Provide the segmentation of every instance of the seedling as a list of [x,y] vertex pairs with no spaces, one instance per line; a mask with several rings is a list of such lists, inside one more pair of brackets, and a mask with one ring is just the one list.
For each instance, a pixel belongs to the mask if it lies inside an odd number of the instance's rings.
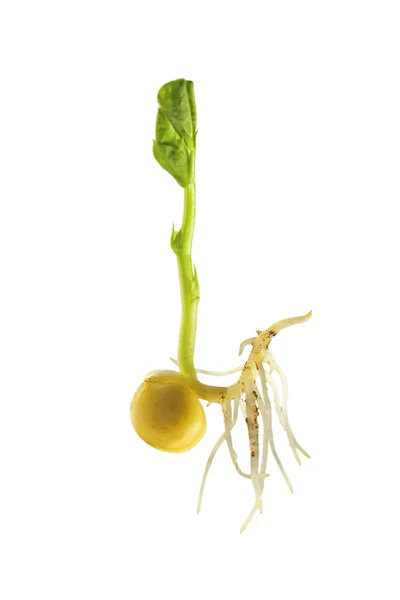
[[[311,316],[311,312],[303,316],[284,319],[263,330],[258,330],[255,336],[244,340],[240,346],[239,356],[247,346],[251,347],[247,360],[238,368],[223,372],[212,372],[195,368],[194,361],[198,305],[200,297],[198,276],[192,261],[192,243],[194,231],[196,194],[195,179],[196,137],[196,108],[193,82],[179,79],[165,84],[158,92],[158,109],[153,153],[162,168],[172,175],[184,191],[183,219],[179,230],[172,229],[171,247],[176,256],[180,283],[182,312],[176,365],[178,370],[159,370],[150,372],[136,391],[131,404],[131,420],[136,433],[149,445],[159,450],[175,453],[187,451],[201,441],[206,429],[206,417],[201,401],[220,404],[223,413],[224,431],[213,448],[207,461],[200,489],[198,508],[200,512],[205,482],[213,460],[219,448],[226,443],[234,467],[239,475],[251,481],[255,496],[253,508],[240,529],[244,531],[257,511],[262,512],[262,499],[267,473],[267,458],[270,450],[291,492],[292,486],[276,450],[273,433],[272,406],[287,435],[290,447],[297,462],[301,465],[300,454],[310,457],[297,441],[289,424],[288,411],[288,387],[286,377],[271,353],[270,342],[284,328],[307,321]],[[244,472],[239,465],[233,444],[232,433],[239,417],[239,410],[243,413],[247,427],[249,444],[249,472]],[[199,380],[198,374],[218,376],[232,374],[240,371],[238,379],[228,387],[208,385]]]

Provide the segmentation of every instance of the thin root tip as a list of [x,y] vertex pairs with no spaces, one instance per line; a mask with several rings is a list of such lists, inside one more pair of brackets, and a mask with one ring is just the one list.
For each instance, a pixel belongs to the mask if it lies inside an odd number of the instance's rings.
[[294,494],[294,489],[290,481],[288,480],[286,480],[287,485],[289,490],[291,493],[292,494]]
[[298,445],[297,444],[297,448],[302,454],[302,455],[309,459],[312,457],[308,454],[308,452],[304,450],[305,449]]

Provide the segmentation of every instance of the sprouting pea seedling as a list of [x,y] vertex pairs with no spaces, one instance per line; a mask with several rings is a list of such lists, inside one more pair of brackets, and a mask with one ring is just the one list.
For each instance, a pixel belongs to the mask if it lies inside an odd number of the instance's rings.
[[[178,370],[160,370],[149,372],[135,393],[131,405],[131,421],[136,432],[147,444],[159,450],[175,453],[187,451],[201,441],[206,429],[206,419],[201,400],[221,405],[225,429],[214,446],[207,461],[200,489],[198,507],[200,511],[206,479],[213,460],[219,448],[226,442],[233,465],[239,475],[250,480],[254,491],[254,504],[240,531],[244,531],[257,511],[262,512],[262,498],[267,472],[267,461],[270,450],[291,492],[292,486],[277,452],[274,440],[272,418],[273,406],[280,423],[285,431],[296,461],[301,465],[300,454],[310,457],[297,441],[290,426],[288,416],[288,387],[286,377],[271,353],[270,342],[284,328],[307,321],[311,316],[311,312],[303,316],[284,319],[261,331],[257,330],[257,335],[243,341],[240,347],[239,356],[248,345],[252,348],[244,365],[226,372],[213,372],[194,368],[194,358],[198,305],[200,297],[198,276],[191,257],[195,218],[196,109],[193,82],[179,79],[165,84],[158,92],[159,106],[156,123],[156,137],[153,148],[154,157],[165,170],[170,173],[184,190],[184,204],[182,225],[178,231],[172,228],[171,245],[177,259],[181,296],[182,313],[179,336],[177,364]],[[233,443],[232,432],[239,417],[239,410],[243,414],[247,426],[249,445],[249,472],[244,472],[239,465]],[[218,376],[233,374],[240,371],[238,379],[228,387],[208,385],[198,380],[198,374]]]

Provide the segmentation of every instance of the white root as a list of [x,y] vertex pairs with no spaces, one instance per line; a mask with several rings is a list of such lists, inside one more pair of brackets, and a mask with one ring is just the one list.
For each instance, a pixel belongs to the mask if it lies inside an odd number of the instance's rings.
[[[196,373],[211,376],[217,376],[215,377],[225,376],[237,373],[237,372],[241,372],[243,367],[242,366],[238,366],[231,369],[220,371],[213,371],[201,369],[196,369]],[[177,366],[178,366],[178,361],[170,356],[170,360]]]
[[267,413],[270,430],[270,438],[269,443],[273,456],[289,489],[293,494],[293,488],[289,478],[284,468],[276,450],[273,436],[272,421],[272,409],[271,404],[268,393],[266,375],[265,370],[262,364],[259,364],[259,370],[261,383],[262,387],[263,397]]
[[258,405],[260,412],[263,424],[263,445],[261,459],[261,463],[260,470],[261,474],[266,474],[267,461],[268,457],[268,450],[271,438],[272,438],[272,424],[270,410],[266,406],[265,402],[262,395],[257,388],[258,398]]
[[[241,355],[247,345],[253,345],[248,358],[242,370],[237,368],[224,371],[207,371],[199,369],[198,373],[215,376],[229,375],[241,370],[241,375],[237,382],[228,388],[219,400],[224,414],[225,431],[213,448],[207,461],[201,484],[198,503],[198,512],[200,511],[205,484],[211,465],[219,448],[226,441],[232,462],[240,475],[252,481],[255,499],[252,509],[241,527],[241,533],[245,530],[258,510],[262,513],[262,495],[264,490],[268,457],[270,450],[289,489],[293,494],[293,487],[280,459],[275,446],[272,422],[272,406],[270,392],[278,419],[287,435],[290,446],[297,462],[301,464],[299,452],[308,457],[308,453],[299,445],[289,424],[288,411],[288,386],[286,377],[269,350],[269,343],[278,332],[285,328],[295,324],[304,322],[311,317],[311,312],[304,316],[282,320],[263,331],[257,331],[258,336],[244,340],[240,346],[239,354]],[[237,422],[239,406],[246,419],[250,449],[250,474],[244,473],[239,467],[232,439],[232,431]],[[263,436],[261,454],[260,453],[258,415],[261,415]],[[279,386],[273,376],[274,371],[279,377]],[[258,377],[261,384],[261,392],[257,384]],[[210,396],[208,387],[203,393]],[[217,401],[210,397],[206,397],[211,401]],[[220,394],[221,388],[216,388]],[[233,402],[233,416],[231,402]]]
[[288,422],[287,413],[285,414],[281,405],[280,400],[280,394],[278,386],[273,378],[271,374],[266,374],[266,378],[267,382],[271,387],[273,391],[273,395],[275,407],[276,412],[278,416],[279,422],[286,432],[288,437],[289,443],[295,458],[299,465],[301,465],[301,461],[297,451],[297,449],[294,437]]
[[250,478],[251,476],[243,472],[240,468],[237,462],[237,454],[233,447],[233,443],[231,433],[234,426],[236,424],[238,411],[239,399],[235,399],[234,402],[235,409],[234,410],[234,420],[232,420],[231,406],[230,401],[225,401],[222,407],[224,416],[225,428],[225,437],[230,455],[233,463],[236,470],[242,477],[246,478]]
[[275,411],[278,417],[278,419],[282,427],[284,428],[284,418],[280,401],[280,394],[279,389],[275,381],[270,373],[265,372],[266,381],[270,386],[272,390],[273,394],[274,401]]
[[255,515],[257,511],[257,507],[256,504],[255,504],[250,512],[248,516],[242,525],[240,529],[240,534],[241,534],[245,531]]
[[241,356],[244,350],[247,345],[253,345],[255,341],[258,338],[254,337],[250,337],[252,338],[248,338],[241,343],[239,349],[239,356]]
[[231,369],[226,370],[222,371],[212,371],[201,369],[196,369],[197,373],[211,376],[215,376],[217,377],[230,375],[241,371],[242,370],[242,366],[238,366]]
[[[231,433],[237,422],[238,414],[239,401],[237,398],[234,402],[234,409],[233,416],[228,423],[228,419],[225,420],[225,432],[220,437],[214,446],[207,461],[202,480],[200,488],[197,509],[197,513],[200,512],[205,485],[208,474],[216,454],[224,441],[227,441],[228,446],[232,460],[236,469],[240,475],[250,480],[250,475],[243,472],[237,463],[237,455],[233,448],[231,437]],[[228,411],[228,415],[230,415],[230,411]]]
[[[268,363],[270,366],[272,371],[275,371],[278,375],[281,383],[282,393],[282,414],[285,423],[284,427],[288,435],[290,444],[292,448],[294,447],[300,451],[305,457],[310,458],[309,454],[303,449],[297,441],[290,426],[288,418],[288,384],[287,379],[281,367],[276,363],[274,358],[270,352],[268,358]],[[300,459],[297,453],[294,453],[299,464],[301,464]]]
[[220,436],[220,437],[214,446],[211,452],[207,461],[202,480],[200,488],[197,508],[197,512],[199,515],[201,508],[202,500],[206,481],[211,465],[214,459],[217,452],[225,440],[225,433]]

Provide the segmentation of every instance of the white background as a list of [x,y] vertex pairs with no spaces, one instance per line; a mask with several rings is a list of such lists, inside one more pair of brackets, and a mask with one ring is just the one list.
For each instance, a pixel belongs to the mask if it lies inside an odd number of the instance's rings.
[[[0,9],[1,330],[0,499],[1,597],[5,599],[166,599],[242,598],[307,599],[399,598],[399,481],[399,356],[398,229],[400,136],[399,7],[396,1],[162,2],[101,1],[27,2],[5,0]],[[175,260],[168,243],[173,219],[179,225],[183,191],[151,158],[158,87],[179,76],[194,80],[198,111],[198,214],[194,252],[202,293],[196,358],[199,368],[222,369],[237,365],[240,340],[282,318],[313,310],[313,321],[279,334],[271,349],[289,377],[291,421],[296,435],[312,456],[300,469],[290,455],[283,433],[276,440],[296,491],[292,497],[272,464],[266,486],[264,511],[241,537],[238,530],[253,502],[251,486],[234,472],[225,447],[217,457],[208,481],[201,516],[195,512],[199,484],[207,455],[223,427],[219,407],[208,408],[208,433],[199,445],[185,455],[162,454],[145,445],[135,434],[128,419],[131,396],[148,370],[169,367],[168,357],[175,354],[179,319],[179,296]]]

